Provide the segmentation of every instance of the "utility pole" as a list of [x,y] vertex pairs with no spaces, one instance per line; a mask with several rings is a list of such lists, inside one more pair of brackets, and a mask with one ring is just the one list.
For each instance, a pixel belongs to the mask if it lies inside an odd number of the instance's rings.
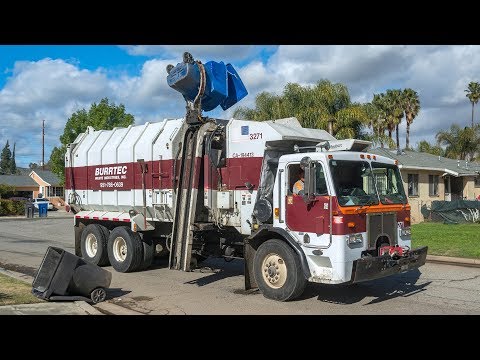
[[44,145],[45,129],[45,120],[42,120],[42,170],[44,171]]

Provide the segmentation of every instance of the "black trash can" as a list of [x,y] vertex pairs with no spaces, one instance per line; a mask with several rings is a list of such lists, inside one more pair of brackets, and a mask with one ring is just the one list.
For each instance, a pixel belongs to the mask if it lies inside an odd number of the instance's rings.
[[28,218],[34,218],[35,208],[34,204],[30,202],[26,202],[25,205],[25,217]]
[[39,298],[50,301],[66,301],[82,300],[92,303],[97,303],[105,300],[106,296],[106,290],[110,285],[112,276],[110,272],[96,265],[86,262],[81,258],[66,251],[60,248],[49,246],[45,255],[34,279],[32,285],[32,293]]

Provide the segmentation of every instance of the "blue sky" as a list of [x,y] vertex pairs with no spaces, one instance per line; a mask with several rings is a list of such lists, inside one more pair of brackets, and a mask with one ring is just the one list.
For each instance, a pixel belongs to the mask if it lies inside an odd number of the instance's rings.
[[[422,109],[411,128],[411,143],[414,145],[423,138],[433,142],[436,131],[448,128],[453,121],[464,126],[469,125],[471,108],[464,91],[469,81],[480,81],[480,46],[418,46],[312,45],[290,46],[232,45],[179,45],[75,46],[69,45],[0,46],[0,147],[8,140],[17,143],[16,161],[18,166],[27,166],[31,162],[41,162],[41,120],[46,119],[46,162],[50,155],[51,149],[59,143],[58,139],[68,118],[72,113],[106,97],[115,102],[125,104],[127,111],[135,115],[137,125],[149,121],[158,121],[166,117],[179,117],[184,115],[184,102],[180,95],[166,85],[166,65],[180,63],[183,51],[190,51],[195,58],[205,62],[211,60],[233,63],[244,82],[250,94],[238,104],[252,107],[256,94],[262,91],[281,92],[286,83],[295,82],[305,85],[311,85],[323,78],[346,84],[354,101],[369,102],[375,94],[390,88],[411,87],[419,93]],[[213,110],[207,115],[230,118],[234,109],[225,111]],[[400,128],[401,145],[405,144],[405,125]]]

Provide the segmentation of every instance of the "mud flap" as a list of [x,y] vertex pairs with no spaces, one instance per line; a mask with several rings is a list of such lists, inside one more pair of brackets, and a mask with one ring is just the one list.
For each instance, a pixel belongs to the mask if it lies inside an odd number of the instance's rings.
[[254,275],[253,270],[254,256],[255,258],[256,251],[246,239],[244,246],[244,274],[245,286],[245,290],[255,289],[258,288]]

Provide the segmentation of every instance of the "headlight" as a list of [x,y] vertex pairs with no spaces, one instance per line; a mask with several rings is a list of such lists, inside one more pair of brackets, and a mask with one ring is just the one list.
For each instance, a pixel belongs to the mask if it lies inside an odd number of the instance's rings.
[[401,229],[401,236],[410,236],[411,234],[411,227],[405,227]]
[[345,235],[346,240],[348,245],[357,244],[361,244],[363,241],[363,235],[361,234],[347,234],[349,235]]

